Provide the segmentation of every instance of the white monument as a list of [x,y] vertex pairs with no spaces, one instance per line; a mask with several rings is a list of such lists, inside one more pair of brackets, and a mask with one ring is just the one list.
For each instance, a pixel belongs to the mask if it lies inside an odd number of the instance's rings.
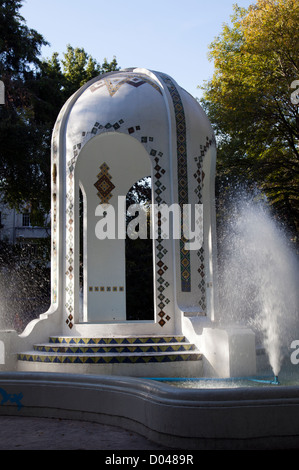
[[[205,367],[199,359],[207,358],[212,374],[231,375],[236,369],[231,363],[242,359],[241,351],[242,341],[234,341],[234,354],[230,355],[231,334],[217,326],[217,285],[214,186],[216,155],[215,139],[210,123],[197,101],[184,90],[168,75],[139,68],[131,68],[100,76],[87,83],[71,97],[60,112],[53,132],[52,147],[52,256],[51,261],[52,289],[50,310],[28,326],[22,335],[2,333],[8,356],[11,350],[19,353],[16,367],[26,370],[64,370],[75,370],[76,364],[50,358],[51,344],[43,347],[44,356],[28,352],[37,343],[45,342],[51,336],[64,345],[73,342],[100,344],[102,337],[120,344],[123,338],[138,338],[148,344],[164,338],[166,342],[179,342],[178,337],[185,336],[188,342],[195,344],[198,355],[179,361],[168,360],[173,368],[172,373],[167,362],[161,372],[156,368],[162,366],[158,359],[151,370],[135,359],[125,371],[125,366],[119,359],[117,367],[97,362],[97,373],[122,373],[132,375],[166,374],[203,375]],[[170,218],[169,236],[164,237],[161,232],[161,217],[152,217],[154,304],[153,319],[145,321],[127,321],[126,302],[125,216],[124,201],[129,190],[136,181],[150,176],[152,186],[152,207],[180,208],[181,214],[178,237],[174,237],[174,218]],[[255,372],[255,348],[250,331],[242,330],[241,336],[247,345],[245,365],[237,370],[247,374]],[[103,229],[105,222],[115,229],[115,237],[100,237],[97,229]],[[186,223],[193,232],[202,235],[202,242],[198,245],[186,236]],[[183,207],[191,207],[187,223],[183,215]],[[80,216],[80,193],[83,201],[83,225]],[[83,266],[80,272],[80,246],[83,247]],[[195,218],[195,207],[203,207]],[[152,359],[146,358],[146,366],[150,366]],[[240,334],[235,329],[234,338]]]

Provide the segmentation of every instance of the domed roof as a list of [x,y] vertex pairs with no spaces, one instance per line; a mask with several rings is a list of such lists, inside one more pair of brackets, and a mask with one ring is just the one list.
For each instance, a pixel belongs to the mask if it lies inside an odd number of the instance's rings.
[[100,76],[90,81],[74,95],[72,107],[69,111],[66,133],[69,146],[68,152],[70,159],[74,144],[82,148],[86,142],[99,133],[108,132],[123,132],[131,135],[144,143],[155,137],[156,142],[169,136],[170,126],[174,126],[174,133],[178,132],[180,124],[185,126],[185,130],[191,138],[193,133],[198,135],[200,125],[202,129],[201,134],[205,134],[210,137],[213,133],[209,122],[197,101],[176,83],[172,78],[165,74],[140,68],[130,68]]

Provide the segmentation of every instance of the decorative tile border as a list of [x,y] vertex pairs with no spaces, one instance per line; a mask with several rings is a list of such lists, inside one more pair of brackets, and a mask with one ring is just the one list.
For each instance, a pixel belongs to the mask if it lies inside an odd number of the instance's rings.
[[[155,241],[156,247],[156,262],[157,284],[158,295],[157,314],[160,318],[158,322],[162,328],[172,317],[165,311],[170,301],[165,292],[170,285],[165,276],[168,267],[163,258],[167,255],[168,251],[165,246],[165,241],[161,235],[161,214],[159,211],[158,216],[157,237]],[[164,204],[163,193],[167,188],[163,182],[166,172],[162,159],[164,153],[151,148],[150,154],[154,159],[154,175],[152,188],[154,192],[155,202],[159,205]]]
[[[203,171],[203,165],[204,159],[208,150],[209,150],[210,146],[215,145],[215,139],[207,136],[205,144],[200,145],[200,155],[194,159],[197,167],[197,171],[194,174],[196,185],[195,193],[198,199],[198,204],[203,204],[203,197],[202,193],[204,182],[205,175]],[[205,255],[204,244],[197,252],[198,259],[199,265],[198,272],[200,277],[200,281],[198,286],[200,295],[199,305],[204,313],[207,307],[206,302],[206,286],[205,263]]]
[[87,345],[97,345],[101,344],[106,345],[116,345],[125,344],[129,345],[134,344],[158,344],[179,343],[186,342],[185,336],[176,336],[170,335],[168,336],[136,336],[106,337],[86,337],[56,336],[52,336],[48,339],[50,343],[59,344],[71,344],[78,345],[76,344]]
[[[204,245],[197,251],[197,253],[199,264],[198,272],[200,276],[200,281],[198,287],[200,296],[199,305],[203,312],[207,311],[206,310],[206,296],[205,273],[205,262]],[[195,161],[197,165],[197,170],[194,175],[196,182],[196,186],[195,193],[198,198],[198,204],[203,204],[202,193],[204,179],[203,164],[203,159],[204,155],[201,154],[200,156],[195,158]]]
[[188,352],[184,354],[180,353],[155,355],[148,355],[142,354],[138,356],[131,354],[127,355],[105,356],[88,356],[84,355],[80,356],[74,355],[70,356],[66,355],[51,355],[25,354],[19,353],[17,356],[19,361],[62,364],[110,364],[115,363],[120,364],[124,363],[128,364],[143,363],[141,364],[152,363],[168,363],[182,361],[197,361],[202,359],[202,355],[199,353],[190,353]]
[[88,291],[89,289],[89,292],[99,293],[103,293],[107,292],[111,293],[112,292],[119,292],[123,293],[125,290],[123,286],[89,286]]
[[17,357],[21,361],[60,364],[93,364],[128,363],[132,364],[137,363],[159,363],[183,361],[197,361],[202,359],[202,356],[192,343],[187,342],[185,336],[179,336],[168,335],[164,336],[100,337],[91,338],[62,336],[50,337],[48,344],[34,345],[34,352],[26,353],[19,353]]
[[98,179],[97,181],[94,185],[96,188],[98,192],[97,194],[101,201],[101,204],[108,204],[112,196],[112,192],[115,187],[111,180],[112,180],[112,176],[109,173],[109,166],[104,162],[100,167],[101,172],[97,175]]
[[[173,102],[176,124],[177,159],[178,194],[178,202],[181,208],[181,213],[183,213],[183,205],[188,203],[188,179],[187,156],[187,148],[186,125],[184,107],[179,93],[173,82],[168,76],[161,74],[162,79],[166,84]],[[181,288],[182,292],[191,292],[191,273],[190,254],[189,250],[185,250],[185,243],[186,241],[183,235],[183,228],[184,220],[181,221],[181,230],[182,236],[180,242],[180,257],[181,279]]]
[[130,345],[92,345],[66,345],[36,345],[33,350],[39,352],[52,353],[75,354],[95,354],[118,353],[144,353],[167,352],[175,352],[194,351],[195,347],[192,343],[179,344],[181,343],[160,344],[149,344],[145,343],[141,345],[136,344]]
[[162,94],[160,87],[153,81],[148,78],[147,76],[138,74],[139,75],[131,75],[133,74],[128,75],[120,73],[112,79],[104,78],[95,83],[90,87],[90,91],[93,93],[102,87],[106,87],[111,97],[115,95],[123,85],[128,85],[137,88],[145,84],[148,84],[161,94]]

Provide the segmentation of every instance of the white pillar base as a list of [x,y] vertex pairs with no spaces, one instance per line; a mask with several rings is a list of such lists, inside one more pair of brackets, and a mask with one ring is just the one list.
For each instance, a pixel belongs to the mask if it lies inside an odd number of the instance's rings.
[[204,328],[202,338],[202,351],[204,355],[204,376],[222,377],[224,378],[231,377],[242,377],[256,375],[256,358],[255,335],[249,328],[232,327],[230,328]]

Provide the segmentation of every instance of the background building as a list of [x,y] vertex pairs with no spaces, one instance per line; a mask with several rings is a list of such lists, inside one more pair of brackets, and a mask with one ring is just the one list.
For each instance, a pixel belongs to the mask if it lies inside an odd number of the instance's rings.
[[31,222],[30,211],[30,207],[25,205],[24,206],[23,210],[19,211],[12,209],[7,205],[0,201],[0,240],[8,242],[13,244],[18,243],[34,245],[40,239],[46,238],[50,236],[50,215],[46,218],[44,226],[33,226]]

